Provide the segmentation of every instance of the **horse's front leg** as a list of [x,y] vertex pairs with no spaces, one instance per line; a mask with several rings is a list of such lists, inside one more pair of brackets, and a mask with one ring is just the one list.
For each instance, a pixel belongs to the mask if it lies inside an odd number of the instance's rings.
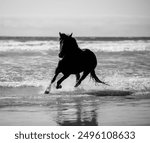
[[55,73],[55,74],[51,81],[49,85],[44,93],[46,94],[50,94],[48,93],[50,92],[52,83],[56,80],[56,78],[60,72],[59,71],[57,67]]
[[76,84],[80,78],[80,73],[76,74]]
[[44,93],[46,94],[50,94],[48,93],[50,92],[52,83],[57,79],[55,78],[59,75],[57,74],[55,74],[55,75],[51,81],[48,87],[47,88]]
[[61,79],[58,80],[56,88],[58,88],[56,89],[62,88],[61,84],[65,79],[69,77],[69,74],[64,75]]

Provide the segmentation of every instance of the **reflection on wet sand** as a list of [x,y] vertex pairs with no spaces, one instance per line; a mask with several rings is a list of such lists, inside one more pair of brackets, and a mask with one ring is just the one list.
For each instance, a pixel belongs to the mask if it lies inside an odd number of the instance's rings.
[[98,125],[97,118],[97,114],[96,110],[97,107],[95,103],[91,101],[90,102],[86,100],[87,101],[82,100],[82,101],[79,99],[75,99],[75,101],[70,103],[64,102],[60,99],[59,102],[57,109],[58,107],[58,112],[56,121],[58,125],[65,126],[96,126]]
[[63,93],[63,96],[60,97],[56,99],[57,101],[57,103],[56,107],[57,113],[56,121],[58,125],[67,126],[97,126],[101,124],[100,121],[100,117],[99,115],[104,111],[101,111],[101,107],[103,107],[104,102],[106,106],[107,103],[109,108],[111,103],[117,100],[120,102],[120,100],[123,100],[133,92],[125,91],[114,91],[116,90],[102,91],[98,90],[96,91],[90,91],[82,93],[82,95],[78,94],[80,93],[75,94],[75,93],[67,95],[68,94]]

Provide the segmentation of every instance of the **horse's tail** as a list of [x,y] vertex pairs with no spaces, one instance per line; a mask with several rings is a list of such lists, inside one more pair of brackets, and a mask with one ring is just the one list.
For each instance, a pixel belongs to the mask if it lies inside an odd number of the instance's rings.
[[92,70],[90,74],[92,78],[95,82],[96,82],[104,84],[110,86],[108,84],[100,80],[99,79],[95,73],[94,69],[93,72]]

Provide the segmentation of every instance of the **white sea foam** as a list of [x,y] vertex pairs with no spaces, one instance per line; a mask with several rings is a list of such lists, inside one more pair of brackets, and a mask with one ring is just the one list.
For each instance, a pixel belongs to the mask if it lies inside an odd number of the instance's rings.
[[57,50],[58,48],[58,43],[55,41],[29,41],[25,42],[15,41],[0,41],[0,51],[5,52],[10,51],[14,52],[12,51],[40,51],[51,50],[49,49],[53,50]]
[[[150,51],[150,40],[145,41],[147,42],[141,40],[137,41],[134,41],[129,40],[125,41],[79,41],[79,47],[82,49],[87,48],[92,50],[96,52],[100,51],[107,52],[113,52],[130,51]],[[54,51],[59,50],[59,42],[57,41],[26,41],[26,42],[7,40],[0,40],[0,50],[1,52],[14,51],[45,51],[50,50]]]
[[[62,85],[63,88],[58,90],[58,89],[55,88],[56,84],[56,81],[52,86],[52,92],[68,91],[83,90],[87,91],[90,90],[117,90],[140,91],[150,91],[150,79],[148,78],[130,77],[125,77],[118,75],[115,74],[115,75],[105,77],[102,81],[104,81],[110,85],[111,86],[109,86],[102,84],[97,84],[92,80],[89,77],[85,79],[82,83],[78,88],[74,88],[75,82],[75,77],[73,76],[70,77],[63,82]],[[44,90],[49,85],[50,81],[51,80],[31,80],[19,82],[0,82],[0,87],[38,87],[42,87]]]
[[29,81],[15,82],[0,82],[0,87],[17,88],[15,87],[44,87],[45,86],[47,82],[43,81],[33,80],[32,82],[31,80]]
[[96,51],[111,52],[115,52],[130,51],[150,51],[150,41],[146,42],[142,41],[119,41],[115,42],[111,41],[103,42],[105,41],[101,42],[103,41],[97,41],[93,42],[87,43],[86,42],[79,45],[81,46],[79,47],[88,48],[92,50],[98,52]]

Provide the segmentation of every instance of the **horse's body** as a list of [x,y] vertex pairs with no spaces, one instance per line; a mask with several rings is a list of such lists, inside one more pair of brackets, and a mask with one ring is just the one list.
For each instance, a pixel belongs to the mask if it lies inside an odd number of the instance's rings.
[[[51,81],[51,82],[45,93],[49,93],[51,86],[51,84],[55,81],[58,74],[62,72],[63,76],[60,80],[58,80],[56,88],[60,88],[62,87],[61,84],[63,80],[64,80],[72,74],[75,74],[76,76],[76,83],[75,87],[78,87],[81,83],[86,77],[90,72],[91,76],[96,82],[105,84],[107,84],[99,80],[95,73],[95,69],[97,65],[97,60],[95,55],[91,50],[87,49],[85,49],[81,50],[78,46],[75,39],[72,36],[72,34],[69,36],[65,34],[59,33],[60,35],[60,50],[59,57],[63,59],[59,60],[58,65],[55,71],[55,75]],[[83,73],[80,79],[80,73],[83,72]]]
[[83,49],[85,50],[81,50],[77,55],[70,56],[66,56],[59,61],[58,66],[61,68],[59,68],[63,74],[76,74],[80,73],[84,71],[89,71],[89,72],[96,67],[97,63],[96,57],[95,56],[93,52],[87,49]]

